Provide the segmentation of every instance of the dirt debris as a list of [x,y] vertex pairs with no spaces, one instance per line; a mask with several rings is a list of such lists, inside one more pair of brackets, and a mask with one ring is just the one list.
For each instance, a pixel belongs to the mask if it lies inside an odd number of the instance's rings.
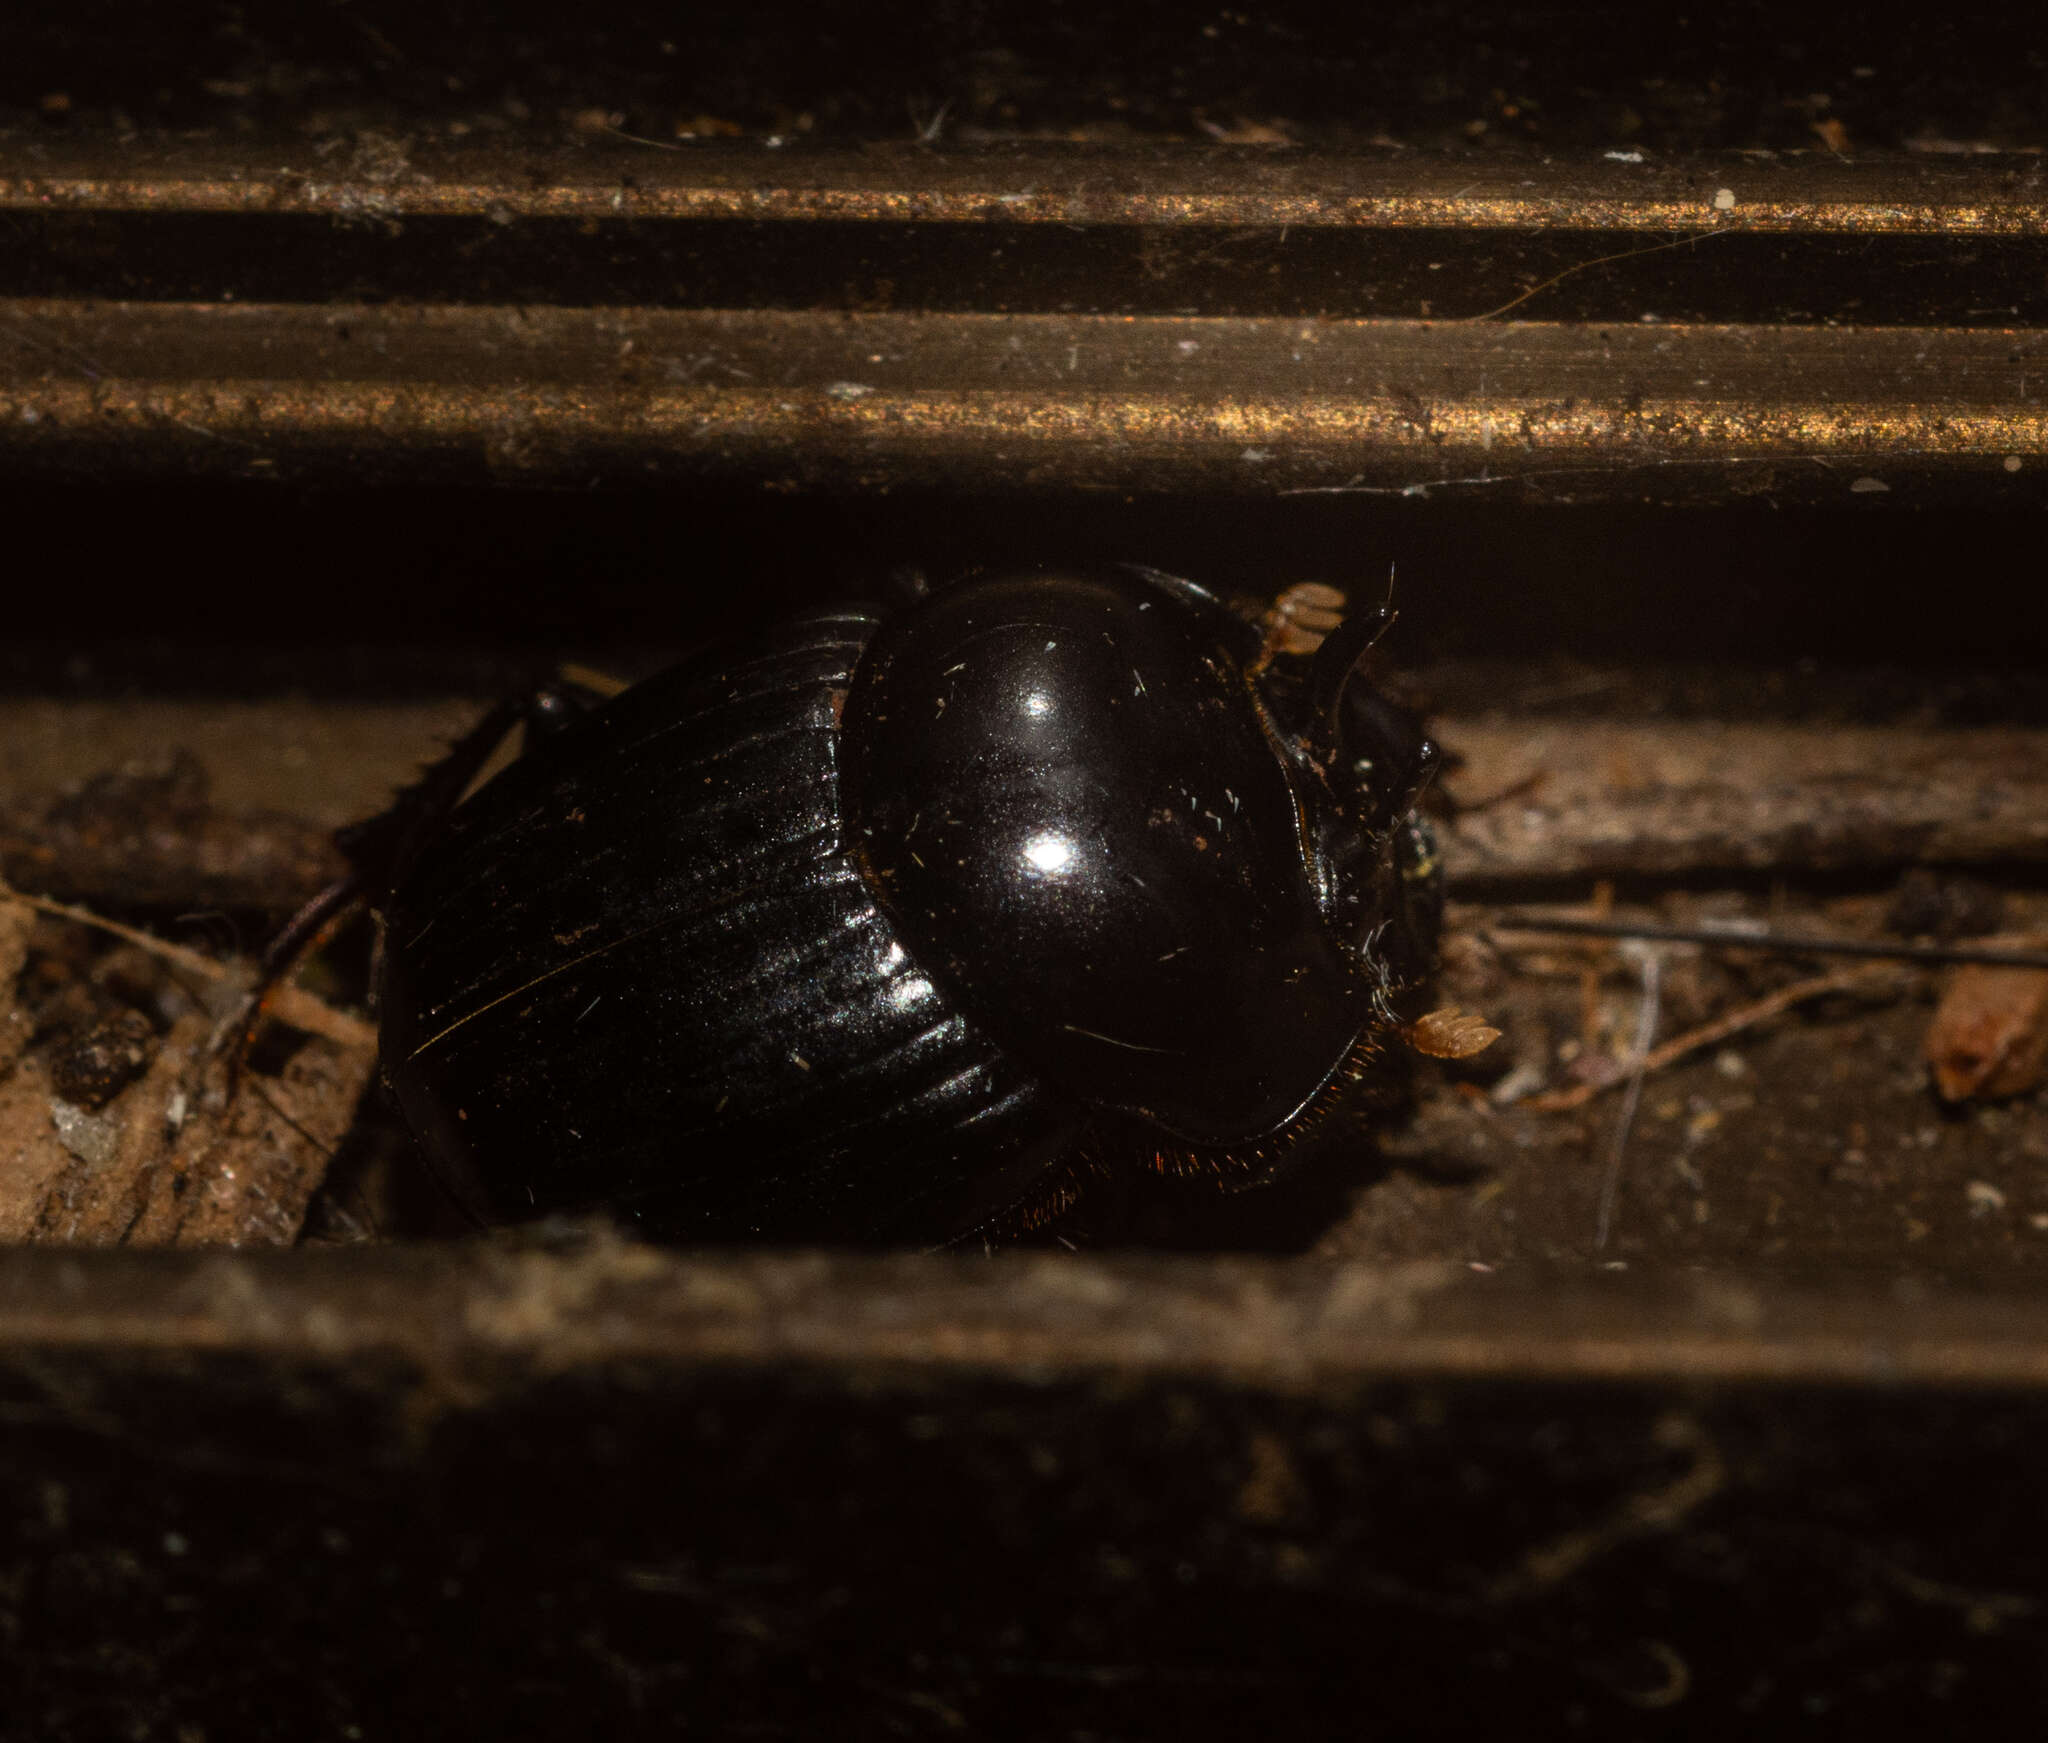
[[361,1034],[338,1025],[339,1038],[279,1030],[232,1089],[222,1023],[236,1009],[247,968],[215,962],[176,946],[149,949],[144,933],[122,937],[0,893],[0,1242],[162,1245],[288,1244],[298,1238],[310,1202],[352,1121],[375,1058]]
[[[1817,962],[1750,951],[1673,946],[1663,982],[1665,1021],[1652,1057],[1682,1029],[1751,1019],[1645,1075],[1609,1252],[1613,1262],[1826,1270],[1844,1266],[1976,1276],[2003,1268],[2048,1266],[2048,1102],[2037,1082],[1999,1100],[1943,1101],[1928,1062],[1942,986],[1972,970],[1865,968],[1845,985],[1815,992]],[[1483,1007],[1504,1038],[1470,1064],[1422,1065],[1413,1117],[1379,1135],[1383,1172],[1360,1187],[1312,1250],[1348,1258],[1451,1254],[1488,1266],[1592,1257],[1602,1173],[1621,1098],[1598,1092],[1627,1078],[1629,1031],[1641,999],[1638,973],[1611,944],[1486,936],[1486,909],[1459,907],[1445,958],[1444,996]],[[1878,936],[1891,897],[1881,891],[1802,901],[1784,893],[1667,896],[1659,918],[1693,918],[1704,902],[1727,917],[1774,907],[1813,931]],[[2031,928],[2048,897],[2016,889],[2004,895],[2010,925]],[[1590,963],[1598,986],[1589,1034],[1580,982]]]

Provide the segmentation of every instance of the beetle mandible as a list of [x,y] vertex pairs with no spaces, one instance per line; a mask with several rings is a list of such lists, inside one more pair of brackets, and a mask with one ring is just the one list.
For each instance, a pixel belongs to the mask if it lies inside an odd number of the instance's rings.
[[1438,753],[1358,671],[1390,611],[1356,612],[1322,634],[1241,612],[1196,583],[1131,566],[972,574],[893,610],[856,606],[797,614],[683,663],[590,710],[529,711],[524,754],[459,805],[454,802],[521,711],[501,707],[388,812],[343,837],[384,921],[379,993],[385,1078],[431,1160],[477,1217],[493,1221],[596,1208],[658,1240],[937,1241],[1020,1226],[1059,1201],[1077,1156],[1242,1177],[1269,1167],[1343,1097],[1431,971],[1442,896],[1427,828],[1414,811]]

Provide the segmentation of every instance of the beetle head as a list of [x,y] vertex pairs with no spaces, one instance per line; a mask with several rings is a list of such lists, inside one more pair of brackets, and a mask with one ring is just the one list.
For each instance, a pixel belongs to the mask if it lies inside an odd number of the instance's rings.
[[1423,915],[1434,892],[1405,887],[1435,874],[1425,847],[1412,814],[1441,764],[1441,752],[1411,712],[1392,700],[1366,674],[1369,657],[1398,616],[1389,603],[1350,613],[1308,647],[1280,645],[1255,670],[1254,680],[1293,773],[1304,829],[1304,847],[1330,924],[1375,978],[1411,979],[1433,954],[1433,939],[1413,934],[1434,929]]

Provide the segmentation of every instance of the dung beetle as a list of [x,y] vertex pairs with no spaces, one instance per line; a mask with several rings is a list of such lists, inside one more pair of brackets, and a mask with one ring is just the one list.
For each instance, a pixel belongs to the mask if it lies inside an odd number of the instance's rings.
[[[853,606],[792,615],[583,710],[554,699],[495,711],[388,812],[344,836],[384,921],[379,991],[385,1079],[437,1170],[481,1221],[602,1208],[640,1234],[668,1241],[939,1242],[1015,1230],[1050,1212],[1084,1171],[1123,1163],[1248,1179],[1270,1169],[1363,1075],[1432,966],[1441,899],[1427,827],[1413,812],[1437,751],[1359,672],[1390,611],[1329,616],[1327,634],[1235,609],[1198,584],[1139,567],[972,574],[893,609]],[[491,748],[523,717],[529,728],[521,757],[457,805]]]

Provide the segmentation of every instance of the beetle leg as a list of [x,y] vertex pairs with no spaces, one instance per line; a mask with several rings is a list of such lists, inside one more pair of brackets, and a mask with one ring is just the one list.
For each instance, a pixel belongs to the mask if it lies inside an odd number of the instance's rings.
[[1423,737],[1415,747],[1404,788],[1393,808],[1393,818],[1399,821],[1415,809],[1440,772],[1445,759],[1442,749],[1433,738]]
[[232,1098],[270,1002],[308,957],[319,951],[349,917],[365,894],[358,874],[353,870],[326,886],[299,909],[267,944],[255,981],[236,1024],[224,1032],[220,1044],[229,1047],[227,1065],[228,1094]]
[[292,916],[268,944],[240,1020],[227,1031],[229,1090],[235,1085],[272,996],[360,903],[377,903],[391,892],[514,727],[525,723],[531,732],[553,732],[582,714],[582,705],[568,685],[500,702],[378,815],[335,832],[335,840],[350,869],[315,895]]
[[393,889],[514,727],[527,718],[530,699],[522,697],[498,702],[410,786],[401,790],[382,813],[337,832],[335,841],[359,880],[362,892],[375,897]]
[[957,1232],[927,1250],[934,1252],[962,1252],[996,1243],[1007,1245],[1037,1234],[1065,1216],[1093,1188],[1111,1180],[1114,1176],[1094,1143],[1084,1135],[1070,1152],[1039,1175],[1015,1202]]

